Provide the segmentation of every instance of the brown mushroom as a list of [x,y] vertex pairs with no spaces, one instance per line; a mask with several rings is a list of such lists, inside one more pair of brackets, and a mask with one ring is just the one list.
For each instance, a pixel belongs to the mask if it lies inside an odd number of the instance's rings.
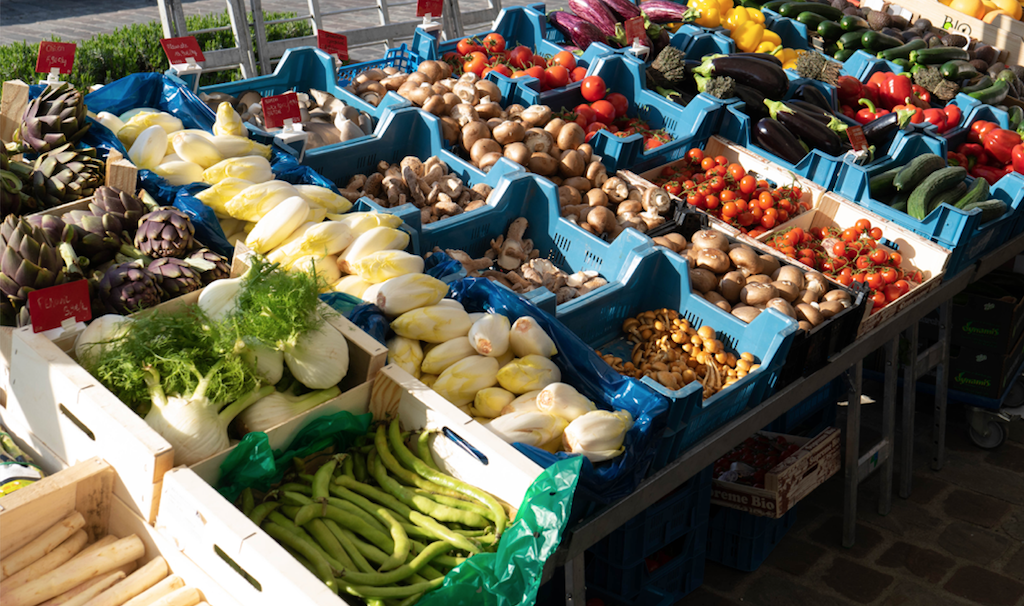
[[713,248],[723,251],[728,250],[729,242],[725,235],[719,232],[708,229],[706,230],[701,230],[693,234],[691,240],[693,247],[698,249]]
[[585,133],[582,127],[575,122],[568,122],[558,131],[556,142],[559,148],[563,150],[576,150],[584,141],[585,137]]
[[577,150],[565,150],[561,152],[558,171],[563,178],[579,177],[585,169],[582,155]]
[[768,301],[777,297],[777,292],[775,288],[769,284],[748,281],[741,290],[740,294],[740,298],[746,305],[755,306],[765,305]]
[[744,245],[732,249],[728,256],[735,266],[747,275],[757,274],[761,273],[761,261],[758,255],[751,249]]
[[715,289],[718,283],[716,276],[711,272],[705,269],[699,268],[693,268],[689,270],[689,275],[692,288],[701,293],[706,293]]
[[485,154],[496,153],[500,156],[502,152],[501,146],[495,141],[489,138],[481,138],[474,143],[470,152],[470,157],[473,162],[478,164]]
[[696,261],[696,266],[711,271],[716,274],[721,274],[727,272],[731,265],[729,257],[725,252],[717,249],[708,248],[698,250]]
[[505,146],[504,153],[505,157],[525,167],[528,164],[531,154],[524,144],[520,142],[515,142]]
[[732,304],[737,303],[740,299],[740,294],[742,289],[746,283],[746,278],[742,272],[738,271],[731,271],[722,276],[718,285],[718,289],[722,296]]
[[585,201],[589,206],[595,206],[608,207],[608,198],[604,191],[598,188],[592,188],[584,195]]
[[760,310],[754,307],[746,305],[732,307],[733,308],[731,312],[733,316],[734,316],[749,324],[760,314]]
[[530,158],[527,165],[530,171],[545,176],[553,174],[558,170],[558,161],[548,153],[538,151],[531,154]]
[[813,326],[817,326],[823,322],[825,318],[814,306],[804,303],[800,303],[795,306],[797,319],[809,321]]
[[773,298],[765,304],[765,309],[774,309],[794,319],[797,319],[796,313],[793,307],[785,299],[779,298]]
[[504,121],[499,126],[494,129],[492,134],[494,139],[501,145],[507,145],[511,143],[520,142],[524,139],[526,132],[525,128],[520,122]]

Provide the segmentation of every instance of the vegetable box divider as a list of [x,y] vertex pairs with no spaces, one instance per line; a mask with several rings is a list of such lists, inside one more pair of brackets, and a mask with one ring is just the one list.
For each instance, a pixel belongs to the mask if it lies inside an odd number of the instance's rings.
[[972,37],[1009,53],[1007,64],[1024,64],[1024,23],[1007,16],[999,16],[990,24],[944,5],[935,0],[901,0],[896,4],[887,4],[890,13],[895,12],[914,19],[926,18],[932,22],[933,26],[947,31]]
[[773,518],[780,518],[809,493],[839,471],[841,464],[840,429],[829,427],[813,438],[787,435],[768,432],[757,432],[772,438],[783,436],[788,442],[802,446],[800,450],[774,467],[765,476],[763,489],[741,484],[722,481],[712,478],[711,504],[732,508],[755,515]]
[[[880,311],[872,314],[870,302],[866,307],[864,320],[861,324],[857,336],[865,334],[892,317],[924,294],[939,286],[942,280],[951,254],[949,250],[877,215],[832,192],[827,192],[817,207],[796,217],[759,237],[759,241],[766,242],[773,236],[796,226],[806,230],[816,227],[836,227],[843,229],[853,226],[858,219],[868,219],[873,226],[880,226],[883,230],[883,240],[888,248],[898,250],[902,257],[901,267],[907,271],[920,270],[924,275],[924,282],[885,307]],[[766,245],[772,255],[782,259],[789,259],[785,255]],[[832,277],[826,276],[832,283],[839,284]]]
[[[14,330],[11,369],[13,399],[9,396],[4,418],[11,418],[14,428],[27,429],[62,461],[71,464],[98,455],[110,462],[119,472],[115,493],[149,521],[155,520],[159,505],[160,487],[163,475],[174,466],[174,452],[170,444],[71,357],[77,334],[65,335],[52,341],[44,335],[33,333],[31,327]],[[350,370],[340,385],[344,392],[370,380],[385,363],[387,352],[386,348],[338,313],[327,320],[344,335],[349,344]],[[158,306],[136,313],[145,314],[174,310],[198,300],[201,290],[165,302]],[[245,273],[245,249],[236,251],[232,269],[233,277]]]
[[[180,467],[168,472],[163,487],[163,504],[156,525],[164,533],[175,540],[187,556],[215,576],[226,590],[246,605],[292,603],[299,597],[301,603],[328,606],[360,603],[339,598],[213,487],[219,478],[221,464],[228,451],[188,468]],[[484,463],[450,438],[434,437],[430,448],[443,471],[486,490],[511,507],[512,515],[542,469],[436,393],[395,365],[387,365],[373,380],[321,406],[267,431],[271,446],[278,450],[288,445],[302,427],[318,416],[344,410],[357,414],[372,412],[377,420],[397,413],[405,429],[446,429],[456,434],[487,459]]]
[[98,457],[93,457],[3,497],[0,503],[0,524],[4,529],[0,542],[0,552],[9,554],[34,538],[58,521],[77,510],[85,519],[85,527],[90,543],[110,533],[121,539],[135,533],[145,546],[145,552],[139,562],[148,562],[159,555],[165,559],[172,574],[180,576],[188,586],[198,588],[203,594],[203,599],[212,606],[236,606],[240,604],[233,595],[218,584],[209,573],[181,553],[179,547],[139,516],[130,505],[121,500],[115,493],[117,473],[111,465]]

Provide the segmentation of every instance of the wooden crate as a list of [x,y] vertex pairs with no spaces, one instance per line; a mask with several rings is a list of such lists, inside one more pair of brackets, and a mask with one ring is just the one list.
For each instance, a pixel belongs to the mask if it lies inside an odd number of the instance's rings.
[[[164,477],[162,503],[156,526],[161,532],[174,539],[188,557],[215,576],[224,588],[245,605],[295,603],[323,606],[363,603],[356,598],[339,598],[213,488],[219,478],[221,462],[228,456],[227,452],[188,468],[178,467]],[[404,429],[449,429],[486,457],[486,464],[449,438],[436,437],[430,447],[443,471],[488,491],[515,511],[530,485],[541,472],[541,468],[397,366],[388,365],[378,373],[371,385],[365,384],[335,400],[268,431],[271,448],[280,449],[288,445],[300,429],[319,416],[344,410],[357,414],[373,412],[376,420],[386,418],[386,411],[397,411]]]
[[133,511],[131,507],[114,494],[116,475],[115,468],[96,456],[26,487],[0,498],[0,525],[4,530],[0,538],[0,553],[11,553],[75,510],[79,511],[87,521],[84,528],[88,534],[90,543],[110,533],[122,539],[135,533],[145,545],[145,554],[139,561],[140,565],[158,556],[163,556],[172,572],[182,578],[187,585],[199,589],[210,606],[238,606],[239,602],[229,593],[224,591],[208,574],[182,554],[176,545],[160,534]]
[[939,286],[950,255],[950,251],[859,206],[832,192],[827,192],[817,207],[796,217],[757,238],[761,248],[781,259],[790,259],[764,243],[776,234],[797,226],[805,230],[817,227],[836,227],[845,228],[853,226],[858,219],[864,218],[883,229],[884,239],[894,245],[890,250],[896,247],[902,258],[901,268],[907,271],[920,270],[924,276],[924,282],[876,313],[870,313],[870,301],[868,307],[868,313],[861,325],[858,335],[864,334],[892,317],[921,296]]
[[771,438],[782,436],[788,441],[802,446],[795,454],[771,469],[765,476],[765,485],[763,489],[736,483],[713,480],[711,503],[770,518],[780,518],[800,500],[839,471],[841,464],[840,431],[835,428],[827,428],[813,438],[786,435],[768,432],[758,432]]
[[[161,478],[175,465],[172,446],[76,362],[73,356],[74,334],[52,340],[26,327],[14,330],[11,370],[11,388],[4,417],[23,441],[38,439],[64,463],[71,464],[96,456],[102,456],[118,470],[119,480],[115,490],[119,497],[134,505],[142,516],[152,523],[157,514]],[[387,349],[340,314],[332,314],[330,321],[349,341],[350,370],[340,386],[345,393],[370,380],[386,363]],[[171,310],[196,301],[200,290],[137,313],[145,314]],[[247,267],[244,253],[235,255],[231,274],[240,276]]]

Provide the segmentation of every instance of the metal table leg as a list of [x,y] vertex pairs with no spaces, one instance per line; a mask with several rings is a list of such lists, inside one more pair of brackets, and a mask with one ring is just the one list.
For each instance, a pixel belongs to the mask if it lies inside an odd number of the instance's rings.
[[[899,336],[886,343],[884,348],[885,356],[885,371],[883,402],[882,439],[890,445],[890,452],[892,452],[891,446],[895,443],[894,439],[895,429],[895,401],[897,389],[898,371],[897,356],[899,341]],[[892,498],[893,456],[888,456],[882,464],[880,475],[880,493],[878,509],[880,515],[887,515],[891,509]]]
[[586,603],[585,592],[585,564],[583,552],[566,563],[564,568],[565,572],[565,602],[566,606],[582,606]]
[[939,307],[939,345],[942,349],[940,361],[936,368],[936,379],[935,406],[933,424],[933,442],[934,450],[931,465],[932,470],[941,470],[944,464],[945,456],[945,445],[948,374],[950,328],[951,324],[951,301],[948,300]]
[[843,547],[852,547],[855,541],[856,519],[858,485],[860,480],[860,460],[859,453],[860,431],[862,360],[858,360],[848,372],[851,385],[848,398],[847,415],[845,465],[845,495],[843,529]]
[[912,490],[912,481],[914,442],[915,406],[917,373],[918,323],[914,323],[905,333],[909,341],[910,361],[904,368],[903,409],[903,417],[901,471],[899,494],[900,498],[908,498]]

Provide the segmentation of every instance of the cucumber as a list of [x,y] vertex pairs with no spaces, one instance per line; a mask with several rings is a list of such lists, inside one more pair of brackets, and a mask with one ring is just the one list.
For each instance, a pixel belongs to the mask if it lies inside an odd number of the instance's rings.
[[861,39],[863,34],[870,30],[857,30],[848,32],[839,38],[837,42],[838,47],[843,50],[855,50],[863,48],[863,44]]
[[891,201],[890,206],[894,209],[906,213],[907,211],[909,195],[912,192],[906,191],[897,194],[895,198]]
[[967,186],[965,182],[960,182],[953,187],[940,193],[927,202],[926,215],[936,208],[944,204],[952,205],[965,196],[968,190]]
[[965,195],[958,199],[954,204],[955,208],[961,209],[970,204],[988,199],[990,187],[986,179],[982,178],[976,178],[974,182]]
[[879,199],[885,195],[895,191],[895,186],[893,182],[895,178],[904,167],[900,166],[883,172],[870,178],[869,183],[869,191],[874,199]]
[[825,20],[818,24],[816,30],[817,34],[827,41],[832,41],[837,40],[846,32],[835,21]]
[[930,173],[913,191],[908,200],[908,215],[923,221],[932,207],[930,203],[935,197],[944,192],[953,188],[964,180],[967,175],[966,169],[962,167],[947,167]]
[[827,19],[834,20],[838,20],[844,18],[844,13],[840,10],[830,5],[816,2],[789,2],[782,5],[778,11],[781,16],[792,18],[796,18],[800,13],[807,12],[817,13]]
[[853,15],[845,15],[838,21],[843,30],[848,32],[860,30],[870,30],[871,28],[870,23],[865,19],[859,16]]
[[938,47],[934,48],[929,48],[911,52],[909,59],[911,62],[926,65],[942,64],[954,60],[962,60],[966,61],[970,60],[970,56],[966,50],[955,47]]
[[772,0],[766,3],[761,6],[761,11],[767,10],[771,10],[775,12],[778,12],[781,6],[788,3],[791,0]]
[[816,29],[819,24],[827,20],[826,17],[815,12],[807,11],[803,11],[794,19],[797,21],[804,24],[811,30]]
[[915,158],[905,166],[894,179],[894,185],[897,190],[912,189],[924,180],[929,174],[946,166],[946,161],[942,157],[935,154],[924,154]]
[[976,208],[981,209],[981,223],[983,224],[1001,217],[1006,213],[1008,207],[1006,203],[999,199],[992,199],[984,201],[971,203],[961,209],[967,212]]
[[1015,131],[1019,128],[1024,120],[1024,109],[1016,105],[1012,105],[1008,107],[1009,129]]
[[869,31],[862,34],[861,41],[865,50],[876,53],[880,52],[884,50],[896,48],[904,45],[903,40],[875,31]]
[[980,75],[976,68],[967,61],[959,60],[952,60],[943,63],[939,69],[943,77],[953,82],[957,82],[963,79],[971,79]]
[[833,56],[834,59],[841,62],[844,62],[850,59],[855,53],[857,49],[850,48],[848,49],[840,49],[835,52]]
[[877,57],[884,60],[893,61],[897,59],[909,59],[910,53],[916,50],[921,50],[927,48],[927,43],[922,39],[916,39],[900,46],[883,50],[877,53]]

